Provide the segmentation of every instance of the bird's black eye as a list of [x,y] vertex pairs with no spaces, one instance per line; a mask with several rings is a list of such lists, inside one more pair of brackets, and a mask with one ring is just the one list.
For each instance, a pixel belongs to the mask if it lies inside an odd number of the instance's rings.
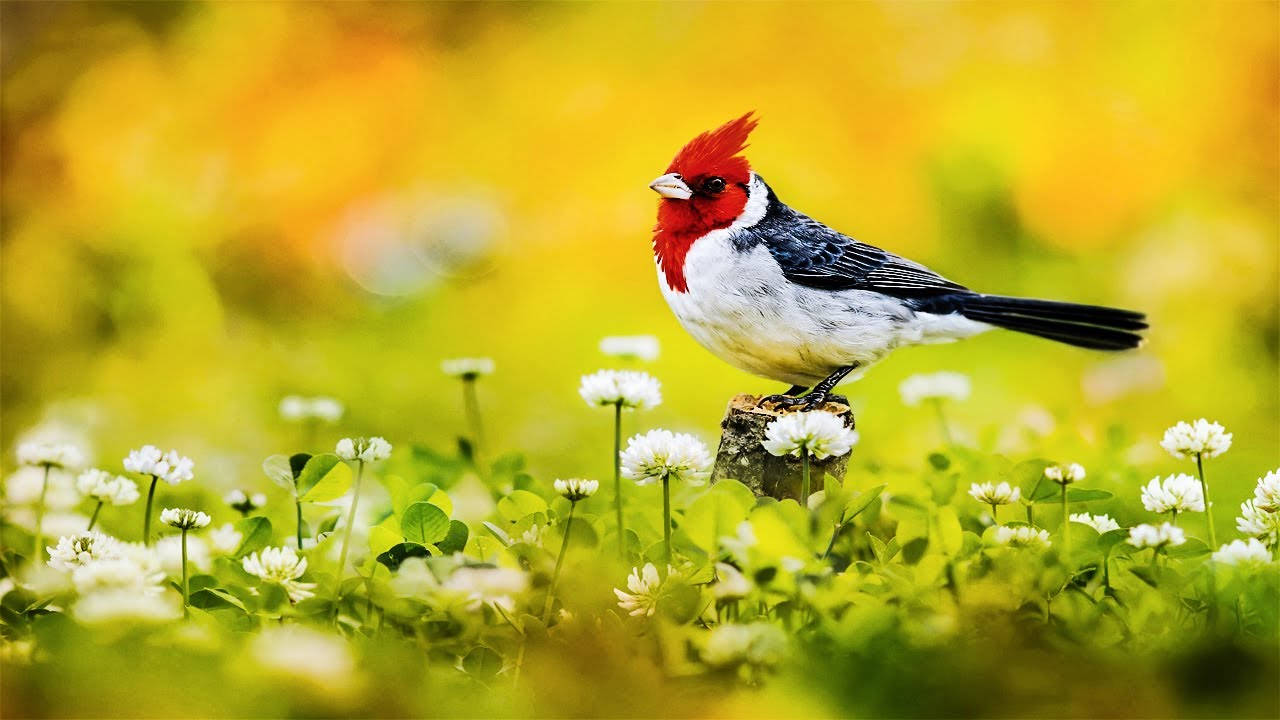
[[724,179],[719,177],[712,177],[704,181],[701,188],[703,192],[710,194],[717,194],[723,191],[726,187],[726,183]]

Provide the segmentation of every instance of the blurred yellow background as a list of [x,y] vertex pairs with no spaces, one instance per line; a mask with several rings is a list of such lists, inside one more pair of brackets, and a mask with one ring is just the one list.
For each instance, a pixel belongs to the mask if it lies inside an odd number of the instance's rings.
[[525,449],[538,476],[608,476],[609,418],[576,397],[579,375],[614,364],[595,349],[602,335],[652,333],[662,338],[663,356],[649,367],[664,383],[665,404],[627,422],[695,431],[711,442],[726,402],[735,392],[779,392],[780,386],[737,372],[696,345],[678,326],[658,292],[648,240],[658,199],[646,186],[690,137],[754,108],[762,119],[747,156],[785,201],[851,235],[921,261],[957,281],[985,291],[1118,305],[1150,313],[1149,346],[1125,357],[1099,355],[1009,333],[901,352],[846,389],[858,411],[857,463],[915,465],[938,440],[931,414],[900,406],[896,385],[911,372],[949,368],[972,376],[975,397],[953,411],[968,441],[1021,458],[1036,453],[1093,464],[1115,425],[1132,460],[1153,474],[1188,469],[1157,449],[1160,432],[1178,419],[1209,416],[1236,433],[1234,450],[1215,463],[1223,524],[1254,479],[1278,461],[1277,297],[1277,7],[1276,3],[359,4],[228,3],[3,4],[3,439],[5,447],[42,422],[84,429],[100,464],[114,468],[128,449],[150,441],[191,455],[206,486],[267,485],[257,466],[267,454],[297,449],[296,431],[280,423],[275,405],[285,393],[332,394],[348,405],[348,419],[330,434],[370,433],[447,448],[464,429],[458,387],[439,370],[444,357],[492,355],[499,372],[481,382],[481,400],[495,449]]

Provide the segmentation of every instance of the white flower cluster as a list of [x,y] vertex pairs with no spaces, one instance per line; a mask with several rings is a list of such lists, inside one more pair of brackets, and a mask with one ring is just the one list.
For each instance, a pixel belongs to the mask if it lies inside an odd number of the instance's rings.
[[72,573],[72,581],[77,593],[84,595],[105,591],[131,591],[138,594],[155,595],[163,592],[164,573],[160,571],[153,557],[136,558],[127,555],[105,558],[86,563],[75,568]]
[[1194,459],[1198,456],[1205,458],[1213,458],[1226,452],[1231,446],[1232,434],[1226,432],[1223,426],[1216,422],[1211,422],[1201,418],[1191,423],[1180,422],[1166,430],[1160,445],[1174,457],[1189,459]]
[[186,530],[202,528],[208,526],[211,522],[211,517],[204,512],[182,508],[167,508],[162,511],[160,516],[161,522],[181,530]]
[[1268,512],[1280,512],[1280,470],[1267,472],[1265,476],[1259,478],[1255,487],[1253,501],[1256,508]]
[[905,405],[915,407],[927,400],[939,400],[948,399],[956,401],[965,401],[969,396],[971,391],[970,382],[967,376],[954,372],[938,372],[930,374],[918,374],[909,377],[900,384],[899,391]]
[[248,656],[255,671],[264,672],[277,684],[282,681],[303,686],[311,698],[346,697],[359,675],[359,668],[347,643],[339,636],[295,624],[265,628],[247,643]]
[[291,422],[319,421],[332,424],[338,422],[342,417],[345,411],[343,404],[333,397],[323,396],[306,397],[297,395],[288,395],[281,399],[278,408],[279,415],[284,420]]
[[48,565],[56,570],[69,571],[97,560],[119,557],[123,551],[122,544],[114,538],[96,531],[85,531],[75,535],[61,537],[56,547],[46,547],[49,557]]
[[660,345],[658,339],[651,335],[641,335],[637,336],[612,336],[603,338],[599,344],[600,351],[605,355],[630,360],[636,360],[651,361],[656,360],[660,352]]
[[173,485],[193,478],[193,461],[189,458],[179,455],[176,450],[171,450],[167,453],[163,453],[156,446],[147,445],[139,449],[131,451],[122,463],[126,470],[160,479]]
[[482,375],[492,374],[495,370],[494,362],[491,358],[483,357],[475,357],[473,358],[459,358],[443,360],[441,367],[444,374],[468,380],[473,380]]
[[592,374],[583,376],[580,383],[579,394],[589,406],[609,406],[620,405],[625,409],[647,409],[659,405],[662,400],[659,381],[647,373],[638,371],[616,370],[600,370]]
[[317,584],[300,582],[299,578],[306,572],[307,560],[299,556],[291,546],[268,547],[244,557],[241,563],[244,570],[263,581],[280,585],[286,592],[291,602],[296,603],[314,595],[313,590]]
[[1046,548],[1052,545],[1047,530],[1039,529],[1027,525],[1007,526],[996,527],[994,536],[997,543],[1006,546],[1024,548]]
[[553,483],[556,492],[572,502],[577,502],[595,494],[599,488],[599,482],[594,480],[578,479],[558,479]]
[[1100,534],[1121,528],[1116,521],[1105,514],[1097,515],[1092,515],[1088,513],[1074,513],[1069,516],[1070,521],[1087,525],[1091,527]]
[[747,624],[727,623],[715,627],[706,636],[699,656],[708,665],[719,667],[738,665],[743,663],[764,667],[775,666],[787,657],[789,648],[787,634],[780,628],[765,621]]
[[139,492],[136,484],[133,480],[98,469],[89,469],[80,474],[76,481],[76,488],[83,496],[94,499],[100,502],[117,506],[131,504],[139,499]]
[[254,493],[250,494],[240,489],[235,489],[228,492],[224,497],[224,501],[228,506],[237,511],[246,514],[264,506],[267,501],[265,493]]
[[238,549],[243,539],[243,535],[230,523],[224,523],[223,525],[210,531],[207,536],[212,549],[220,555],[231,555]]
[[1167,522],[1158,526],[1147,524],[1143,524],[1130,528],[1128,543],[1137,548],[1160,548],[1166,546],[1177,546],[1185,543],[1185,535],[1182,529]]
[[343,460],[352,461],[357,460],[368,463],[384,460],[390,456],[392,447],[384,438],[375,436],[370,438],[345,438],[336,443],[335,454]]
[[1250,568],[1254,568],[1269,564],[1272,560],[1271,555],[1266,546],[1255,538],[1251,538],[1247,540],[1236,540],[1224,545],[1212,555],[1212,560],[1226,565]]
[[847,454],[859,440],[858,432],[847,427],[841,418],[831,413],[820,411],[789,413],[772,421],[766,428],[762,444],[767,451],[776,456],[792,455],[798,457],[805,452],[818,459]]
[[641,568],[634,568],[627,579],[627,593],[615,587],[614,592],[619,601],[618,606],[632,616],[651,616],[655,613],[658,601],[662,594],[663,582],[656,567],[651,563],[647,563]]
[[713,459],[705,445],[691,435],[658,429],[629,439],[627,448],[620,453],[621,475],[640,485],[649,484],[663,479],[698,484],[709,474]]
[[17,460],[20,465],[38,466],[49,468],[58,468],[73,469],[79,467],[83,462],[83,456],[75,445],[56,443],[28,442],[19,445],[16,452]]
[[477,610],[484,604],[494,605],[512,613],[516,607],[516,597],[526,591],[528,586],[528,578],[525,573],[515,569],[494,567],[467,567],[463,566],[454,570],[444,584],[445,590],[464,596],[471,610]]
[[1055,465],[1047,467],[1043,470],[1044,477],[1056,483],[1064,485],[1082,481],[1086,476],[1086,471],[1080,464],[1074,463],[1065,466],[1059,465]]
[[1184,473],[1166,477],[1162,480],[1158,477],[1151,480],[1141,491],[1141,502],[1148,511],[1156,513],[1179,512],[1204,512],[1205,506],[1201,485],[1197,479]]
[[1260,539],[1269,547],[1275,546],[1280,535],[1280,512],[1269,512],[1259,507],[1254,499],[1250,499],[1241,504],[1241,513],[1236,520],[1236,527],[1242,533],[1248,536]]
[[1003,505],[1017,502],[1021,497],[1020,488],[1012,487],[1007,481],[996,484],[989,482],[971,484],[968,494],[976,500],[987,505]]

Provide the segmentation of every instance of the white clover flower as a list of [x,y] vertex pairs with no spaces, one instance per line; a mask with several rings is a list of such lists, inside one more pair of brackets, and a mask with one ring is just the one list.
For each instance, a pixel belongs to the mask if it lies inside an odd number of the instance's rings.
[[84,531],[75,535],[61,537],[56,547],[46,547],[49,557],[48,565],[56,570],[69,571],[93,561],[119,557],[122,552],[121,544],[117,539],[96,531]]
[[1130,528],[1129,535],[1129,543],[1137,548],[1156,548],[1181,545],[1185,542],[1185,534],[1182,529],[1166,522],[1158,526],[1143,524]]
[[657,359],[660,353],[660,345],[658,339],[651,335],[640,335],[636,336],[611,336],[603,338],[599,344],[600,352],[606,355],[629,360],[635,360],[652,361]]
[[627,448],[621,452],[620,459],[622,476],[635,481],[639,486],[662,480],[683,481],[692,484],[700,484],[710,471],[713,459],[705,445],[691,435],[658,429],[629,439]]
[[658,601],[661,595],[663,582],[656,567],[651,563],[647,563],[641,568],[633,568],[628,578],[627,584],[628,592],[615,588],[614,592],[619,600],[618,604],[620,608],[627,611],[630,616],[651,616],[655,613]]
[[296,395],[290,395],[281,399],[278,410],[282,419],[292,422],[319,421],[329,423],[336,423],[343,416],[345,409],[341,402],[334,398],[325,396],[309,397],[304,397]]
[[482,357],[476,358],[460,358],[444,360],[441,365],[443,372],[447,375],[461,378],[465,380],[473,380],[480,376],[492,374],[496,369],[492,358]]
[[995,531],[995,541],[1002,545],[1014,547],[1048,548],[1051,544],[1049,533],[1045,530],[1024,525],[1012,526],[998,526]]
[[484,603],[496,605],[508,612],[514,612],[516,605],[515,596],[525,593],[528,586],[528,578],[525,573],[515,569],[492,567],[464,567],[456,568],[444,584],[443,589],[466,596],[470,610],[478,610]]
[[139,449],[131,451],[123,463],[126,470],[160,479],[173,485],[193,478],[193,461],[189,458],[179,455],[176,450],[171,450],[167,453],[162,453],[156,446],[148,445]]
[[19,465],[39,466],[47,468],[58,468],[73,469],[79,467],[83,462],[83,457],[79,449],[74,445],[58,443],[28,442],[19,445],[16,452]]
[[1213,553],[1212,560],[1226,565],[1253,568],[1259,567],[1270,563],[1272,559],[1270,553],[1265,546],[1255,538],[1250,538],[1246,541],[1237,539],[1228,544],[1222,545],[1219,550]]
[[971,392],[969,377],[955,372],[938,372],[930,374],[917,374],[909,377],[900,384],[899,391],[904,404],[912,407],[920,405],[924,400],[938,400],[949,399],[959,402],[967,399]]
[[785,659],[788,653],[789,642],[785,632],[771,623],[758,622],[744,625],[731,623],[716,626],[706,635],[699,655],[705,664],[721,667],[746,663],[759,666],[773,666]]
[[623,409],[647,409],[661,404],[660,381],[647,373],[638,371],[616,370],[600,370],[592,374],[584,375],[581,379],[579,394],[587,404],[593,406],[614,406],[620,404]]
[[1258,479],[1254,492],[1254,503],[1257,508],[1269,512],[1275,512],[1280,511],[1280,470],[1267,472],[1263,477]]
[[784,415],[770,422],[766,427],[762,445],[770,453],[776,456],[792,455],[798,457],[805,452],[818,459],[847,454],[859,440],[858,432],[846,427],[844,421],[836,415],[822,411],[810,411]]
[[298,581],[306,571],[307,560],[298,556],[291,546],[268,547],[244,557],[241,564],[245,571],[263,581],[280,585],[287,593],[291,602],[295,603],[315,595],[310,591],[316,587],[316,583],[306,583]]
[[1119,529],[1120,525],[1106,514],[1096,515],[1091,515],[1088,513],[1074,513],[1069,516],[1071,522],[1081,523],[1090,526],[1100,534],[1113,530]]
[[248,513],[265,506],[267,499],[266,495],[260,492],[250,494],[240,489],[233,489],[224,496],[224,502],[233,509],[244,514]]
[[1066,466],[1056,465],[1046,467],[1043,472],[1045,478],[1062,485],[1074,483],[1085,479],[1086,475],[1085,469],[1079,463],[1072,463]]
[[165,574],[156,570],[154,564],[144,566],[130,557],[123,556],[92,561],[76,568],[72,573],[72,581],[76,591],[82,595],[105,590],[129,590],[143,594],[158,594],[162,592]]
[[1236,520],[1236,527],[1243,534],[1260,539],[1269,547],[1277,544],[1277,539],[1280,534],[1280,512],[1269,512],[1257,506],[1256,500],[1248,500],[1241,504],[1241,514]]
[[39,502],[43,493],[46,510],[61,510],[73,508],[79,505],[83,498],[75,488],[74,478],[64,472],[50,472],[47,477],[44,469],[39,466],[24,465],[17,468],[0,482],[3,494],[3,502],[10,513],[18,506],[34,506]]
[[202,528],[208,526],[211,522],[211,517],[204,512],[182,508],[167,508],[162,511],[160,516],[161,522],[181,530],[186,530]]
[[599,488],[599,482],[594,480],[576,479],[557,479],[554,483],[555,491],[572,502],[577,502],[595,494]]
[[238,549],[243,539],[243,535],[230,523],[226,523],[221,526],[210,531],[207,536],[209,542],[213,551],[219,555],[231,555]]
[[96,591],[80,597],[72,607],[72,614],[80,622],[93,625],[130,623],[143,624],[152,624],[169,622],[181,618],[182,612],[176,598],[168,594],[154,594],[140,593],[132,589],[110,589]]
[[139,492],[136,484],[133,480],[98,469],[89,469],[80,474],[76,481],[76,488],[83,496],[91,498],[103,503],[120,506],[131,504],[139,499]]
[[366,463],[381,461],[389,457],[393,448],[385,439],[376,436],[368,438],[344,438],[337,443],[335,452],[341,459],[349,461],[359,460]]
[[1004,505],[1016,502],[1021,498],[1020,488],[1012,487],[1006,481],[996,484],[985,482],[980,484],[972,483],[968,494],[976,500],[987,505]]
[[248,655],[258,670],[265,671],[273,680],[284,680],[304,685],[323,695],[344,695],[348,693],[359,676],[359,668],[346,642],[338,635],[323,632],[300,625],[291,624],[277,627],[266,627],[248,642]]
[[1177,512],[1204,512],[1205,506],[1202,489],[1198,480],[1190,475],[1179,474],[1166,477],[1162,480],[1158,477],[1151,480],[1141,491],[1141,502],[1148,511],[1156,513]]
[[1225,432],[1224,427],[1216,422],[1210,422],[1203,418],[1190,423],[1180,422],[1166,430],[1160,445],[1175,458],[1194,459],[1198,456],[1205,458],[1213,458],[1226,452],[1231,446],[1232,434]]
[[711,587],[713,596],[719,600],[734,600],[746,597],[752,591],[753,585],[738,568],[726,563],[715,563],[716,581]]

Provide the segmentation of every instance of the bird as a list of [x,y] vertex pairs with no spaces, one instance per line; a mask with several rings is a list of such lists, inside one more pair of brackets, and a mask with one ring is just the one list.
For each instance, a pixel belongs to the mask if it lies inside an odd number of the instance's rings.
[[680,324],[706,349],[737,368],[765,379],[791,384],[786,392],[761,398],[760,405],[805,410],[822,406],[838,383],[856,378],[899,347],[961,340],[999,327],[1091,350],[1122,351],[1140,346],[1147,323],[1144,313],[1109,307],[980,293],[948,279],[921,264],[845,235],[785,204],[742,154],[758,122],[753,111],[695,137],[681,148],[663,174],[648,185],[661,196],[651,244],[661,292]]

